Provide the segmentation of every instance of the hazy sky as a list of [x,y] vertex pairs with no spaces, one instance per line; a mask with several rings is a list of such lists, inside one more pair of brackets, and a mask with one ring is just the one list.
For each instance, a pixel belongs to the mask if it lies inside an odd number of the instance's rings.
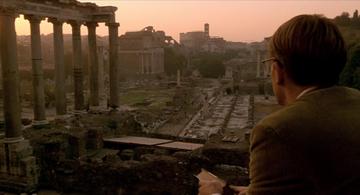
[[[101,6],[109,5],[118,7],[116,19],[120,24],[119,34],[123,34],[127,31],[136,31],[151,25],[157,30],[163,30],[177,40],[179,39],[179,33],[197,30],[203,30],[203,23],[210,23],[210,36],[221,36],[230,41],[243,41],[247,42],[256,41],[261,41],[264,37],[271,36],[279,25],[294,16],[300,14],[322,14],[328,17],[332,18],[340,14],[344,11],[348,12],[352,15],[355,9],[360,9],[360,1],[354,0],[322,0],[318,1],[300,0],[280,0],[276,1],[264,0],[253,0],[249,1],[243,0],[81,0],[81,2],[93,2]],[[21,17],[16,22],[17,33],[20,35],[29,34],[30,28],[28,22]],[[52,25],[44,20],[41,24],[41,33],[47,34],[52,32]],[[102,23],[97,30],[98,35],[107,35],[107,29]],[[64,25],[64,33],[71,33],[70,25]],[[82,34],[87,34],[86,28],[82,28]]]

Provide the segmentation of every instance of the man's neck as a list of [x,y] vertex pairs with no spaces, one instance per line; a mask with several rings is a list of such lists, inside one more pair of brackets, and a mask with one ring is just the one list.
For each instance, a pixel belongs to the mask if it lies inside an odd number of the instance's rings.
[[310,92],[317,89],[319,87],[315,86],[291,86],[291,87],[285,90],[285,105],[291,104],[292,103],[297,100],[297,99]]

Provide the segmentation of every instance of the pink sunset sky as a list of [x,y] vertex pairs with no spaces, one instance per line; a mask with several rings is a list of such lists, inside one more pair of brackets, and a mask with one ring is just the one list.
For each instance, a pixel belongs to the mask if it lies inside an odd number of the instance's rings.
[[[340,15],[343,11],[349,12],[351,16],[356,9],[360,9],[360,1],[354,0],[321,0],[317,1],[303,0],[280,0],[276,1],[264,0],[254,0],[250,1],[242,0],[81,0],[81,2],[92,2],[102,6],[114,6],[118,7],[116,18],[120,24],[119,35],[123,34],[128,31],[136,31],[148,26],[153,26],[157,30],[163,30],[177,40],[179,39],[179,33],[198,30],[203,30],[203,23],[210,23],[210,36],[220,36],[229,41],[241,41],[245,42],[262,41],[264,37],[271,36],[278,26],[295,15],[304,14],[322,14],[330,18]],[[30,30],[29,23],[21,17],[16,20],[16,28],[18,35],[24,35],[29,34]],[[46,34],[52,33],[52,25],[44,20],[41,24],[41,33]],[[102,36],[107,34],[107,28],[101,23],[97,30],[97,34]],[[64,27],[64,33],[71,33],[71,28],[67,23]],[[86,35],[88,31],[83,26],[81,34]]]

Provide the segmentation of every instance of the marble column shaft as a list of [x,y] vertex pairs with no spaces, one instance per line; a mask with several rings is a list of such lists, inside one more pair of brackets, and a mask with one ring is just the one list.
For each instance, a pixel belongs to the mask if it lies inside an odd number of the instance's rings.
[[33,104],[34,117],[34,121],[42,121],[46,120],[45,107],[44,81],[43,74],[42,59],[40,29],[40,23],[43,18],[36,16],[31,16],[24,16],[30,22],[31,34],[31,45],[32,65],[33,87],[33,97],[34,101]]
[[99,84],[98,83],[99,91],[99,103],[100,105],[103,100],[106,95],[105,91],[104,78],[105,69],[104,56],[104,48],[102,47],[98,47],[98,62],[99,72],[98,76]]
[[97,51],[96,32],[97,23],[93,22],[89,22],[91,23],[86,23],[86,25],[88,29],[88,43],[89,53],[90,79],[89,77],[90,83],[90,106],[99,106],[99,68]]
[[56,19],[48,19],[50,20],[48,21],[53,23],[53,30],[54,34],[53,38],[54,46],[54,50],[55,72],[55,80],[56,110],[56,114],[59,116],[66,115],[67,111],[66,100],[66,76],[64,58],[64,50],[63,29],[63,21],[60,21]]
[[260,78],[260,71],[261,61],[261,57],[259,52],[257,52],[257,72],[256,77],[259,78]]
[[20,90],[19,85],[19,79],[17,57],[17,46],[15,26],[15,18],[18,16],[14,13],[8,12],[5,10],[0,10],[0,45],[1,59],[3,91],[5,92],[3,95],[3,99],[5,126],[5,139],[13,139],[20,138],[22,133],[21,132],[22,128],[20,110],[20,98],[19,94]]
[[82,63],[81,56],[82,58],[81,41],[81,34],[80,30],[81,24],[82,23],[75,21],[70,22],[70,23],[72,27],[72,34],[73,54],[73,59],[74,79],[74,91],[75,105],[74,109],[77,111],[83,110],[84,108],[84,103],[83,82],[83,72]]
[[145,73],[144,68],[145,68],[144,65],[144,52],[142,52],[141,55],[141,71],[140,69],[141,74],[144,74]]
[[177,69],[177,86],[181,86],[181,74],[180,69]]
[[119,80],[118,63],[118,31],[119,23],[107,23],[106,25],[108,26],[109,30],[109,47],[110,75],[110,106],[111,108],[115,108],[119,107],[119,95],[118,84]]
[[156,72],[156,68],[155,59],[154,52],[151,52],[151,66],[150,64],[151,70],[151,74],[157,73]]

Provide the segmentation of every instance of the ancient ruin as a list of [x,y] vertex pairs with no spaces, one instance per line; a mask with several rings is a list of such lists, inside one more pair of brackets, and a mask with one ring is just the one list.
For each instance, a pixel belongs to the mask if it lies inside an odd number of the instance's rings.
[[180,33],[180,43],[194,52],[198,51],[217,52],[221,53],[225,52],[226,41],[221,37],[211,36],[210,35],[210,26],[207,22],[205,25],[204,23],[204,31],[197,31],[182,33]]
[[44,88],[41,47],[40,40],[40,22],[46,18],[48,22],[53,23],[54,33],[54,49],[56,76],[56,109],[57,117],[62,118],[67,114],[64,85],[65,81],[64,70],[64,58],[62,25],[66,22],[72,25],[73,54],[75,105],[75,113],[80,113],[84,111],[83,74],[81,56],[82,53],[81,48],[80,29],[81,25],[86,25],[88,29],[89,50],[91,66],[91,97],[90,106],[99,106],[99,86],[97,74],[99,67],[97,58],[96,27],[98,23],[106,23],[109,29],[110,73],[110,105],[114,110],[119,106],[118,87],[116,82],[118,79],[117,61],[118,49],[117,41],[119,24],[115,22],[115,12],[118,8],[109,6],[101,7],[91,3],[81,3],[74,0],[60,0],[56,1],[38,0],[0,0],[0,35],[2,72],[4,95],[4,103],[5,135],[0,142],[0,188],[17,188],[25,191],[36,187],[38,180],[38,167],[30,145],[28,140],[24,139],[22,135],[22,131],[23,127],[21,123],[20,110],[19,83],[16,42],[15,19],[19,14],[23,14],[31,25],[31,43],[34,107],[34,126],[40,126],[48,124],[45,111]]
[[[81,194],[197,194],[198,181],[194,176],[204,167],[232,184],[248,185],[249,133],[254,124],[267,114],[277,109],[274,97],[264,99],[264,82],[268,81],[266,68],[261,62],[265,57],[265,42],[247,44],[230,42],[218,37],[210,37],[210,24],[205,24],[204,31],[185,33],[179,43],[163,31],[157,31],[150,25],[141,30],[118,36],[118,24],[115,20],[116,7],[107,6],[101,7],[91,3],[81,3],[75,0],[0,0],[0,44],[2,80],[3,84],[0,96],[3,100],[4,119],[0,123],[0,193]],[[225,73],[216,77],[207,77],[196,66],[202,56],[196,56],[202,52],[208,52],[209,56],[224,55],[230,49],[238,51],[224,61]],[[16,36],[14,20],[20,15],[30,22],[31,35]],[[45,20],[53,24],[53,34],[45,35],[40,34],[40,22]],[[98,23],[105,23],[108,29],[108,36],[96,36]],[[64,23],[71,24],[72,34],[63,34]],[[80,27],[87,26],[88,36],[81,36]]]
[[119,38],[119,51],[120,65],[121,75],[128,77],[138,77],[142,75],[154,75],[164,73],[164,50],[163,48],[165,43],[166,37],[164,31],[155,31],[153,27],[151,26],[145,28],[140,31],[134,32],[127,32]]

